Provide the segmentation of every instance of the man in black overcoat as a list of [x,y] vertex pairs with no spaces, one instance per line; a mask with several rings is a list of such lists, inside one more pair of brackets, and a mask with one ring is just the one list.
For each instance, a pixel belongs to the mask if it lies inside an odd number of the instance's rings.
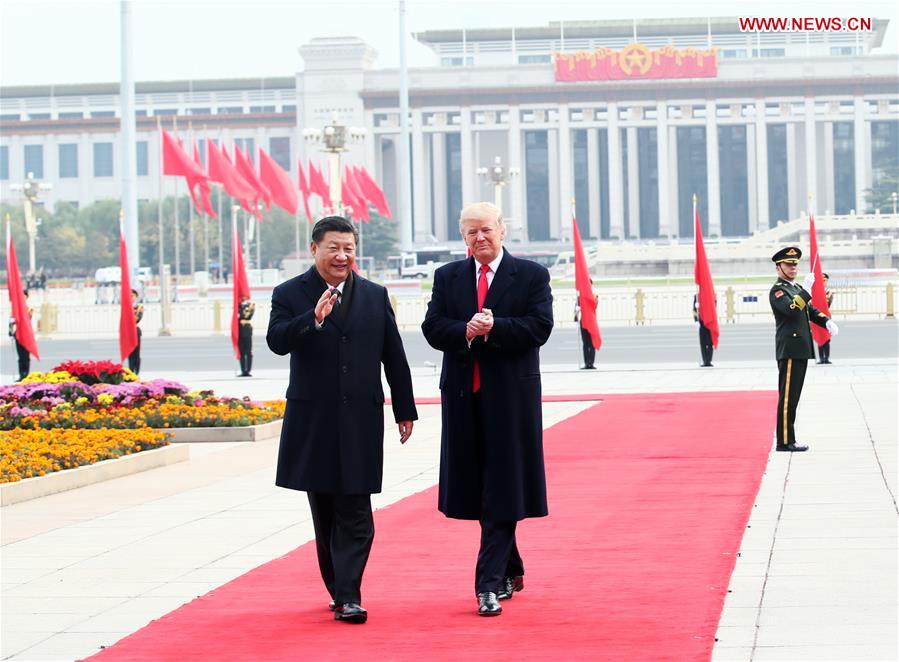
[[814,358],[814,353],[810,322],[826,328],[834,336],[839,332],[835,323],[811,304],[811,292],[815,278],[813,271],[806,275],[802,286],[794,282],[802,253],[798,247],[788,246],[775,253],[772,259],[776,266],[778,278],[769,292],[769,302],[776,321],[776,354],[779,376],[779,396],[777,410],[776,437],[776,450],[786,452],[801,452],[809,450],[807,445],[797,443],[794,430],[797,408],[805,378],[808,360]]
[[479,615],[493,616],[503,611],[498,600],[508,599],[523,588],[524,567],[516,543],[516,523],[523,519],[548,515],[542,441],[541,388],[539,349],[547,340],[553,327],[552,299],[547,268],[534,262],[516,258],[503,248],[505,229],[499,209],[490,203],[475,203],[462,209],[459,228],[472,256],[443,266],[435,272],[432,295],[422,329],[429,344],[444,353],[441,377],[442,427],[438,509],[450,518],[480,520],[481,542],[474,576]]
[[381,492],[383,459],[384,399],[381,377],[382,363],[391,392],[393,411],[402,444],[408,439],[417,418],[410,371],[386,289],[353,273],[357,232],[350,220],[332,215],[315,223],[310,248],[316,264],[304,273],[274,288],[266,343],[278,355],[290,354],[290,378],[278,459],[276,485],[307,492],[313,519],[320,572],[332,599],[330,606],[337,620],[364,624],[368,614],[361,606],[361,581],[374,536],[370,494]]

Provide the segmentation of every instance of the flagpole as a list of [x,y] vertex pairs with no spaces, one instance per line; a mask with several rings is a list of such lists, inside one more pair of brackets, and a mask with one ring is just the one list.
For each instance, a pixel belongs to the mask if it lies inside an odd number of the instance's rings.
[[[193,282],[195,271],[196,273],[195,256],[195,239],[194,222],[196,218],[194,211],[194,206],[192,202],[189,206],[189,213],[188,217],[189,223],[189,262],[191,282]],[[192,125],[189,121],[189,136],[192,150],[194,142]]]
[[[218,205],[217,212],[218,217],[217,221],[218,231],[218,251],[219,273],[219,279],[223,280],[224,271],[223,252],[223,234],[222,211],[222,199],[223,185],[217,188],[218,193],[217,204]],[[219,131],[218,145],[222,145],[221,131]],[[207,148],[207,155],[208,153],[208,146]]]
[[[204,259],[203,271],[208,273],[209,269],[209,241],[208,224],[210,219],[206,213],[206,204],[204,201],[203,224]],[[206,169],[208,174],[208,135],[206,129],[206,125],[204,125],[203,137],[204,147],[207,151],[206,156]]]
[[[579,312],[579,318],[576,322],[575,327],[576,335],[575,350],[578,354],[577,363],[579,369],[586,366],[586,362],[582,367],[583,352],[582,349],[583,341],[581,331],[581,322],[583,313],[583,309],[580,307],[579,294],[577,290],[577,282],[575,278],[575,300],[577,308]],[[575,198],[571,199],[571,211],[572,225],[576,224],[576,207]],[[572,247],[573,253],[575,248],[574,241],[574,233],[572,229],[571,237],[572,239]]]
[[[173,218],[174,226],[174,288],[175,298],[177,298],[177,290],[180,279],[180,232],[179,221],[178,186],[179,180],[176,176],[174,184],[174,214]],[[173,133],[177,134],[177,122],[177,118],[173,117]],[[177,141],[177,135],[174,136]]]
[[157,335],[164,336],[171,336],[171,331],[168,325],[167,312],[167,290],[164,269],[165,265],[164,258],[164,231],[163,212],[162,208],[164,200],[163,171],[164,167],[163,145],[161,117],[157,116],[157,124],[159,139],[158,197],[157,213],[158,227],[158,257],[159,263],[158,268],[161,326]]

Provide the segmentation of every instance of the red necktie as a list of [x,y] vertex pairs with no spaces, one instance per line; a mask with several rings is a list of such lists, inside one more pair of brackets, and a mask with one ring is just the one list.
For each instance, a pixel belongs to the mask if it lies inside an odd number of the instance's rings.
[[[488,288],[487,273],[491,270],[488,264],[481,264],[479,271],[480,273],[477,286],[477,310],[481,313],[487,294]],[[473,392],[478,392],[480,388],[480,379],[479,366],[476,359],[473,364]]]

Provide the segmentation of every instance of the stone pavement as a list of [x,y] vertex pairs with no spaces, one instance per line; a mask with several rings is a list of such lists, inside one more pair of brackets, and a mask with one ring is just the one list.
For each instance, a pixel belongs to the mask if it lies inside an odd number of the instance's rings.
[[[89,655],[190,600],[310,540],[313,534],[305,496],[273,486],[277,441],[192,445],[190,461],[3,508],[0,570],[2,581],[2,658],[17,660],[70,660]],[[772,452],[732,579],[717,637],[713,660],[896,660],[897,640],[897,364],[895,360],[839,362],[833,366],[810,366],[799,412],[798,432],[813,450],[797,456]],[[771,389],[777,385],[774,361],[738,363],[701,370],[692,364],[618,365],[589,372],[556,365],[544,366],[544,392],[554,394]],[[411,441],[400,447],[394,426],[387,426],[384,492],[373,499],[378,508],[430,487],[436,482],[439,444],[439,406],[423,405]],[[219,393],[266,398],[282,397],[287,371],[264,372],[251,379],[238,379],[225,372],[165,374],[194,387],[215,388]],[[546,403],[543,415],[547,426],[581,411],[591,403]],[[415,368],[414,380],[418,397],[437,395],[437,368]],[[721,430],[721,443],[727,443],[727,430]]]

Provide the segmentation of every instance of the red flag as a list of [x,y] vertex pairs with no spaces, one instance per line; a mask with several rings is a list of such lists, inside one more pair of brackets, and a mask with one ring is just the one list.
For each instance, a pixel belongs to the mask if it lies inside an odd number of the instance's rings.
[[581,318],[580,325],[590,333],[593,346],[597,350],[601,347],[602,341],[596,315],[597,302],[593,291],[591,278],[588,270],[585,253],[582,244],[576,219],[573,215],[572,220],[575,257],[575,281]]
[[296,213],[298,202],[296,189],[287,172],[270,156],[260,148],[259,153],[260,178],[262,182],[269,190],[274,203],[292,215]]
[[341,197],[345,205],[349,205],[350,209],[349,214],[355,220],[368,222],[370,215],[368,211],[366,199],[358,197],[356,192],[352,186],[348,169],[347,168],[341,181]]
[[163,174],[168,175],[184,176],[190,182],[191,179],[205,179],[206,175],[198,164],[189,156],[172,136],[163,128],[161,128],[162,142],[163,168]]
[[358,179],[364,190],[367,198],[374,204],[377,209],[379,214],[388,218],[392,218],[392,214],[383,191],[363,166],[357,169]]
[[31,319],[20,275],[14,246],[11,234],[10,221],[7,221],[6,247],[7,251],[7,282],[11,306],[11,313],[16,325],[15,339],[21,345],[34,357],[40,359],[37,344],[31,324]]
[[695,245],[695,260],[694,279],[699,289],[698,294],[699,316],[702,323],[711,333],[713,347],[717,348],[719,336],[719,327],[716,308],[717,300],[709,265],[705,252],[701,225],[694,196],[693,206],[695,227],[694,231]]
[[365,222],[369,224],[371,217],[368,206],[369,198],[362,189],[361,184],[357,177],[357,172],[353,166],[347,166],[345,176],[348,187],[355,198],[359,207],[360,218]]
[[309,183],[311,192],[320,196],[325,207],[331,207],[330,189],[322,174],[321,170],[316,167],[314,163],[310,161],[309,166]]
[[[830,318],[830,312],[825,290],[823,275],[823,268],[818,248],[815,223],[813,215],[810,215],[809,237],[810,245],[810,258],[812,265],[812,270],[815,276],[815,281],[812,287],[811,298],[812,305]],[[815,324],[810,324],[814,340],[820,346],[832,339],[828,330]]]
[[119,335],[120,355],[122,362],[134,351],[138,343],[138,333],[131,292],[130,275],[127,254],[126,241],[122,230],[120,227],[120,257],[121,279],[121,305],[119,325]]
[[[248,154],[245,154],[236,144],[234,148],[236,167],[238,171],[243,177],[256,191],[255,201],[262,200],[265,204],[267,211],[271,207],[271,194],[267,187],[262,183]],[[256,216],[261,219],[261,213]],[[253,206],[258,210],[258,205]]]
[[243,255],[242,245],[238,233],[236,224],[232,222],[232,261],[233,283],[233,305],[231,329],[232,342],[236,357],[240,358],[238,342],[239,334],[239,306],[242,300],[250,298],[250,291]]
[[211,141],[207,141],[208,151],[208,163],[209,179],[222,184],[227,194],[241,201],[251,200],[256,197],[256,191],[240,174],[231,163],[224,150]]
[[304,210],[308,221],[312,222],[313,218],[309,206],[309,197],[311,193],[307,181],[302,162],[298,162],[298,180],[299,188],[302,194],[304,206]]
[[[208,178],[196,183],[199,187],[202,201],[202,211],[198,208],[198,212],[214,219],[218,218],[217,214],[214,209],[211,200],[211,189]],[[201,164],[199,153],[196,141],[194,139],[193,146],[193,157],[195,162],[199,165]],[[206,143],[209,144],[207,139]]]

